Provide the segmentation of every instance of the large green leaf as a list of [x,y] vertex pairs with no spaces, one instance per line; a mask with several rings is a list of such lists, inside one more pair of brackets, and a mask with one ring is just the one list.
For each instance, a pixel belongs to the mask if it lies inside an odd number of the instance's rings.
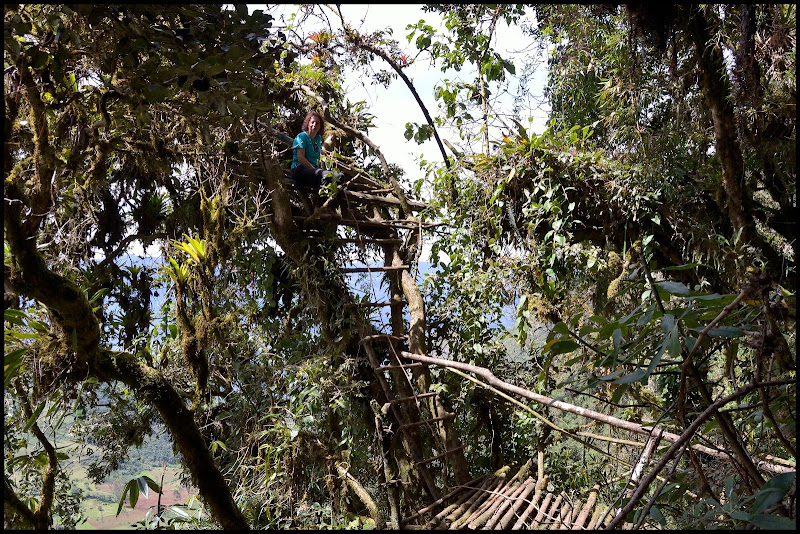
[[580,347],[580,344],[575,341],[571,340],[558,340],[553,343],[549,348],[550,355],[555,355],[573,352],[575,350]]
[[679,282],[667,281],[663,281],[655,283],[659,290],[672,294],[682,296],[689,296],[690,292],[689,288],[684,284]]
[[756,513],[761,513],[781,500],[791,489],[796,477],[796,472],[788,472],[774,476],[764,484],[754,496],[754,503],[753,508]]

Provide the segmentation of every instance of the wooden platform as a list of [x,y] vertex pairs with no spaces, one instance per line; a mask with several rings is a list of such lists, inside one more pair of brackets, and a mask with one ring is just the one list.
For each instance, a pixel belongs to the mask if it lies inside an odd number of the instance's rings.
[[[537,490],[534,478],[507,478],[493,474],[477,478],[468,484],[456,489],[432,505],[403,520],[403,529],[450,530],[464,529],[473,530],[507,529],[514,530],[541,529],[569,529],[586,530],[599,529],[608,524],[614,517],[615,511],[598,502],[599,484],[592,488],[587,496],[577,497],[561,492],[557,493]],[[624,524],[622,529],[630,529],[632,525]]]

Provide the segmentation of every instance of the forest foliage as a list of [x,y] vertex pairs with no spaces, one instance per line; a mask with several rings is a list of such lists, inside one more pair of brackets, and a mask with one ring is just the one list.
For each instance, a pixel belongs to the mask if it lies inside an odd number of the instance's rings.
[[[455,372],[434,369],[432,385],[459,414],[455,422],[474,476],[534,458],[552,488],[583,494],[600,482],[602,497],[626,510],[626,521],[675,528],[794,528],[796,433],[796,10],[794,5],[428,5],[424,11],[443,20],[441,31],[424,19],[398,37],[385,30],[365,35],[334,6],[303,6],[285,28],[269,12],[240,6],[6,4],[4,8],[4,523],[7,528],[73,527],[81,513],[53,435],[68,413],[85,417],[72,436],[99,453],[90,473],[98,483],[119,467],[155,428],[166,427],[188,483],[197,489],[206,514],[193,527],[256,528],[375,526],[389,514],[378,467],[383,451],[371,407],[375,389],[354,333],[358,320],[342,312],[339,286],[324,274],[352,258],[325,245],[325,236],[286,232],[271,169],[288,166],[285,135],[294,136],[309,108],[330,116],[323,159],[330,165],[347,164],[397,184],[430,204],[425,220],[441,223],[431,237],[434,274],[420,281],[427,309],[427,354],[477,365],[518,386],[623,419],[687,435],[725,458],[677,447],[635,492],[626,484],[639,453],[618,440],[631,436],[543,406],[519,407]],[[398,142],[436,140],[442,158],[423,163],[423,177],[385,160],[368,136],[374,118],[363,102],[351,102],[341,84],[350,71],[381,86],[401,78],[421,106],[427,121],[397,132]],[[498,42],[505,26],[522,27],[533,51],[546,50],[548,126],[538,133],[529,124],[530,88],[510,82],[531,77],[536,61],[504,56]],[[439,108],[426,109],[405,71],[415,61],[444,72],[433,94]],[[131,255],[132,246],[161,250],[146,262]],[[406,514],[422,506],[409,488]],[[359,487],[379,503],[376,511],[353,488]],[[511,329],[500,319],[513,308]]]

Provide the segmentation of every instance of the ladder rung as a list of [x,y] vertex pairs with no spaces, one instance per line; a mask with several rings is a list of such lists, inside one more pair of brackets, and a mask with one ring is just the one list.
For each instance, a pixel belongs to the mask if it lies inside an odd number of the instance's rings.
[[400,365],[395,365],[381,366],[374,369],[377,371],[389,370],[398,369],[405,369],[424,366],[428,364],[417,362],[415,363]]
[[436,395],[436,392],[430,392],[426,393],[422,393],[422,394],[394,399],[388,402],[387,404],[396,404],[429,397]]
[[[343,219],[338,216],[320,215],[322,216],[315,217],[315,220],[320,222],[333,223],[339,225],[355,227],[368,227],[391,228],[391,225],[384,222],[369,220],[365,220]],[[308,216],[296,215],[292,219],[303,221],[309,218]]]
[[373,335],[363,337],[360,341],[360,343],[369,342],[379,339],[388,339],[392,341],[402,341],[408,338],[405,336],[400,336],[385,334],[379,334]]
[[421,393],[418,395],[413,395],[409,397],[401,397],[398,399],[393,399],[385,404],[399,404],[402,402],[406,402],[414,400],[425,399],[429,397],[432,397],[437,394],[434,390],[429,393]]
[[398,266],[369,267],[349,268],[342,268],[339,270],[343,273],[356,273],[371,272],[388,271],[405,270],[409,269],[409,265],[402,265]]
[[385,238],[381,239],[375,238],[340,238],[340,241],[345,242],[353,243],[380,244],[399,244],[403,242],[403,239],[397,238]]
[[445,451],[444,453],[434,457],[420,461],[415,463],[415,466],[423,465],[445,457],[451,454],[466,448],[466,445],[461,445],[453,449]]
[[401,425],[400,428],[401,430],[425,425],[431,423],[443,421],[455,418],[455,414],[447,414],[449,415],[434,418],[417,422],[411,423],[405,425]]
[[382,307],[391,306],[404,305],[408,303],[404,301],[390,301],[388,302],[364,302],[346,303],[344,307]]

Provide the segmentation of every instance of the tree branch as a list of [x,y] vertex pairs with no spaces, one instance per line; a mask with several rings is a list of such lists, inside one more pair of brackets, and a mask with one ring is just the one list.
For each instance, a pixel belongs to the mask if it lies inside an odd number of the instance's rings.
[[[560,401],[545,396],[500,380],[488,369],[474,365],[401,351],[401,355],[412,360],[439,366],[458,369],[476,374],[483,377],[489,384],[501,390],[513,393],[545,405],[633,432],[644,435],[650,435],[653,429],[650,427],[616,418],[612,416]],[[693,449],[713,457],[725,460],[729,460],[729,454],[716,449],[698,444],[692,444]],[[758,467],[767,472],[776,473],[788,472],[793,469],[764,462],[759,462]],[[679,440],[681,436],[673,433],[664,431],[662,435],[662,439],[672,442]],[[769,385],[781,385],[795,382],[792,380],[784,380],[760,383],[759,387]]]
[[434,136],[447,168],[450,169],[451,165],[448,158],[438,132],[426,107],[422,101],[412,82],[406,75],[398,64],[388,56],[385,52],[374,46],[363,41],[358,33],[353,30],[342,20],[342,23],[347,41],[384,59],[401,78],[408,87],[422,111],[429,126],[432,128]]
[[731,394],[716,401],[697,417],[687,429],[677,438],[652,470],[644,477],[626,505],[620,510],[612,521],[606,526],[606,530],[613,530],[619,525],[644,496],[650,485],[659,473],[682,447],[691,440],[701,425],[716,414],[723,406],[747,394],[756,389],[771,386],[795,383],[793,379],[786,379],[760,383],[750,383]]

